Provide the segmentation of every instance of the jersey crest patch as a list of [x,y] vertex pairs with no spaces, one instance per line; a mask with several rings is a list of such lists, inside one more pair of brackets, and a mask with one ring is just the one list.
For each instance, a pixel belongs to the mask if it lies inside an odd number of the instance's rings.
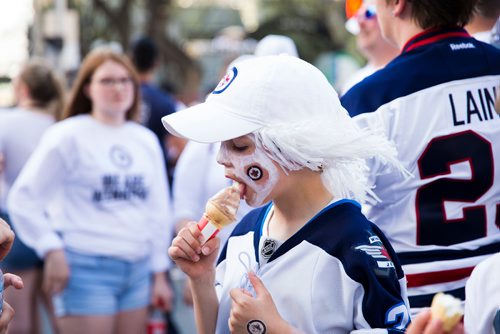
[[277,244],[275,240],[269,239],[265,239],[261,250],[261,255],[262,257],[267,259],[270,258],[275,251],[277,247]]
[[262,321],[258,320],[252,320],[247,323],[247,332],[250,334],[265,334],[266,332],[266,327],[264,323]]
[[361,245],[354,248],[357,250],[363,251],[368,255],[375,259],[376,263],[379,268],[394,268],[394,264],[391,259],[388,252],[384,246],[374,245]]

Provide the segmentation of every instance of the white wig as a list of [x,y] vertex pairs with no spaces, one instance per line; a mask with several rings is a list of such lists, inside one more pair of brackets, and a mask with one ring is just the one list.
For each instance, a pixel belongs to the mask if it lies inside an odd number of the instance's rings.
[[278,163],[286,172],[307,168],[311,170],[321,172],[322,181],[330,193],[337,198],[348,198],[356,200],[363,204],[367,199],[367,195],[377,199],[368,182],[368,171],[367,160],[371,158],[376,158],[383,163],[388,163],[403,173],[409,175],[397,158],[397,152],[394,144],[387,139],[382,133],[366,129],[360,129],[344,108],[331,113],[331,117],[327,118],[323,116],[318,119],[312,117],[304,121],[288,122],[263,128],[255,132],[257,144],[262,146],[272,159]]

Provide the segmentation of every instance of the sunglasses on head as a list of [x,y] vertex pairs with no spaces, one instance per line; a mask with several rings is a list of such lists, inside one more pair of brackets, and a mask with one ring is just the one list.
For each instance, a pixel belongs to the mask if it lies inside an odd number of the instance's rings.
[[[356,12],[350,17],[348,19],[345,24],[346,29],[353,35],[357,35],[360,31],[359,20],[371,20],[376,18],[376,5],[367,5],[361,12],[362,1],[361,6],[357,8]],[[353,0],[346,0],[346,7],[349,2]],[[355,7],[351,7],[351,9],[353,8]],[[346,13],[347,15],[347,10]]]
[[365,19],[371,19],[375,17],[376,15],[376,6],[372,4],[366,6],[366,7],[363,12],[359,12],[365,1],[361,0],[346,0],[345,6],[347,19],[354,18],[352,17],[360,16],[364,18]]
[[374,5],[368,5],[365,10],[361,13],[364,18],[367,19],[372,19],[376,17],[376,6]]

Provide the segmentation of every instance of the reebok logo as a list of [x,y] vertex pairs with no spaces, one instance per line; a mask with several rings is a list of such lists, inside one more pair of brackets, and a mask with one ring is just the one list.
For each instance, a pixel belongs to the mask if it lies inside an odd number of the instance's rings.
[[468,42],[469,43],[461,43],[457,44],[451,43],[449,45],[452,51],[454,51],[466,49],[474,49],[475,47],[472,43]]

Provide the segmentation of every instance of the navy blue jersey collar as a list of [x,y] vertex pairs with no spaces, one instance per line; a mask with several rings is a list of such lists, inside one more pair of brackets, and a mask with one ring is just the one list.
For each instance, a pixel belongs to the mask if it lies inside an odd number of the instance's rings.
[[416,48],[436,42],[445,39],[453,37],[466,38],[472,37],[462,28],[458,27],[453,27],[451,28],[439,28],[426,30],[414,36],[409,40],[407,41],[402,50],[402,54],[410,51]]
[[[304,234],[303,232],[306,228],[306,226],[317,221],[321,217],[328,211],[335,207],[343,205],[348,204],[356,206],[360,211],[361,205],[356,201],[348,199],[342,199],[329,204],[319,212],[300,229],[292,236],[282,244],[274,254],[269,258],[268,262],[270,262],[279,256],[295,246],[302,241],[307,233]],[[270,211],[273,206],[272,201],[264,207],[256,225],[254,231],[254,243],[255,257],[257,262],[259,262],[259,245],[260,239],[263,233],[263,227],[266,220]]]

